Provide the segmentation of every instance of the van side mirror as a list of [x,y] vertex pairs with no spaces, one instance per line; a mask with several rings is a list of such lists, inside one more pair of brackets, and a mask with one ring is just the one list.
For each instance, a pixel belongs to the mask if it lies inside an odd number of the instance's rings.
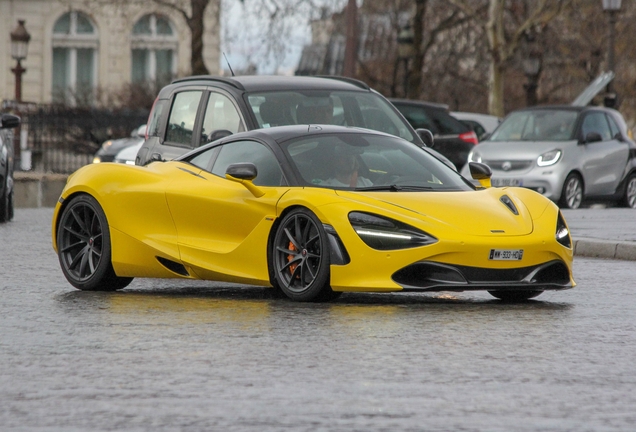
[[422,128],[417,128],[416,132],[425,145],[429,147],[433,147],[434,143],[434,138],[432,133],[430,130]]

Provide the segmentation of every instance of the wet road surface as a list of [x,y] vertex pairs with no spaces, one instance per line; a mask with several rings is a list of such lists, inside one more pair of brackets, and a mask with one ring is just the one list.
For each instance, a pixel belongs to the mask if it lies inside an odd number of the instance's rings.
[[346,294],[332,304],[300,304],[272,297],[267,289],[206,282],[136,279],[126,290],[116,293],[79,292],[66,283],[50,244],[50,209],[17,209],[15,221],[0,226],[0,425],[2,430],[249,431],[630,431],[636,423],[636,329],[635,262],[576,258],[574,270],[579,287],[564,292],[548,292],[524,304],[504,304],[485,293],[387,294]]

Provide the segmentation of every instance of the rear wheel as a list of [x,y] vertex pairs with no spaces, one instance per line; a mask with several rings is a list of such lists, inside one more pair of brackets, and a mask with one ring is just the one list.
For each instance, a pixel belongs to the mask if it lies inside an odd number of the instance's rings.
[[621,205],[627,207],[632,208],[636,208],[636,173],[632,173],[628,178],[625,187],[625,191],[623,197],[621,201]]
[[71,200],[61,214],[57,235],[58,256],[63,273],[69,282],[75,287],[81,290],[96,291],[113,291],[124,288],[131,282],[133,278],[125,278],[116,276],[111,263],[111,245],[109,231],[106,217],[100,205],[93,197],[86,195],[79,195]]
[[273,271],[275,285],[282,290],[284,294],[293,300],[300,301],[326,301],[336,297],[341,293],[334,293],[329,285],[330,273],[329,251],[327,235],[320,221],[313,213],[306,209],[299,208],[286,215],[277,229],[274,239],[270,265]]
[[491,295],[499,299],[504,301],[511,302],[524,301],[536,297],[542,293],[543,293],[543,290],[534,290],[532,291],[488,291]]
[[583,199],[583,183],[579,174],[571,173],[567,177],[564,183],[561,195],[560,204],[561,207],[569,209],[577,209],[581,206]]

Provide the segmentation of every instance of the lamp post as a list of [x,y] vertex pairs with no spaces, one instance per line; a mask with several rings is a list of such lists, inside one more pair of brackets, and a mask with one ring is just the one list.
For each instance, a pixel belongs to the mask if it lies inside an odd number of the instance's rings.
[[541,58],[539,54],[531,52],[529,57],[522,62],[523,69],[528,81],[524,86],[526,93],[526,106],[535,106],[538,101],[537,95],[538,79],[541,69]]
[[404,78],[403,85],[404,97],[408,96],[409,63],[409,59],[413,57],[414,53],[414,35],[412,27],[410,25],[406,25],[399,31],[397,39],[398,51],[398,59],[402,60],[404,64]]
[[22,97],[22,74],[27,70],[21,66],[21,60],[25,59],[27,55],[29,41],[31,37],[24,26],[25,20],[18,20],[18,26],[10,33],[11,45],[11,55],[13,59],[17,61],[16,67],[10,70],[15,74],[15,97],[16,101],[20,102]]
[[[608,15],[609,27],[608,50],[608,70],[615,73],[615,27],[617,20],[617,15],[621,8],[622,0],[602,0],[603,11]],[[617,98],[615,92],[614,94],[613,80],[607,85],[606,90],[607,94],[605,98],[605,106],[614,106]]]

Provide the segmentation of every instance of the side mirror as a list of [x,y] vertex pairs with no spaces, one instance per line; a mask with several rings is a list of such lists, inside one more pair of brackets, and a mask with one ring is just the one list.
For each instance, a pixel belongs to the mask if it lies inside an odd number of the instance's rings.
[[434,138],[432,132],[427,129],[419,128],[415,131],[427,147],[433,147],[434,143]]
[[603,140],[601,135],[597,132],[592,131],[592,132],[587,133],[586,137],[585,135],[584,143],[586,143],[599,142]]
[[257,177],[257,167],[252,163],[236,163],[228,166],[226,170],[226,179],[240,183],[244,186],[257,198],[262,196],[266,193],[251,181]]
[[491,168],[487,165],[482,163],[476,162],[469,162],[469,167],[470,173],[473,179],[478,180],[480,184],[483,188],[487,188],[491,187],[491,182],[492,172]]
[[250,181],[255,179],[257,175],[257,170],[256,166],[252,163],[236,163],[228,166],[226,173],[226,179],[228,175],[235,179],[244,180],[248,180]]
[[0,122],[0,129],[4,129],[15,128],[19,126],[20,126],[21,121],[20,117],[14,115],[8,114],[2,114],[2,116]]

